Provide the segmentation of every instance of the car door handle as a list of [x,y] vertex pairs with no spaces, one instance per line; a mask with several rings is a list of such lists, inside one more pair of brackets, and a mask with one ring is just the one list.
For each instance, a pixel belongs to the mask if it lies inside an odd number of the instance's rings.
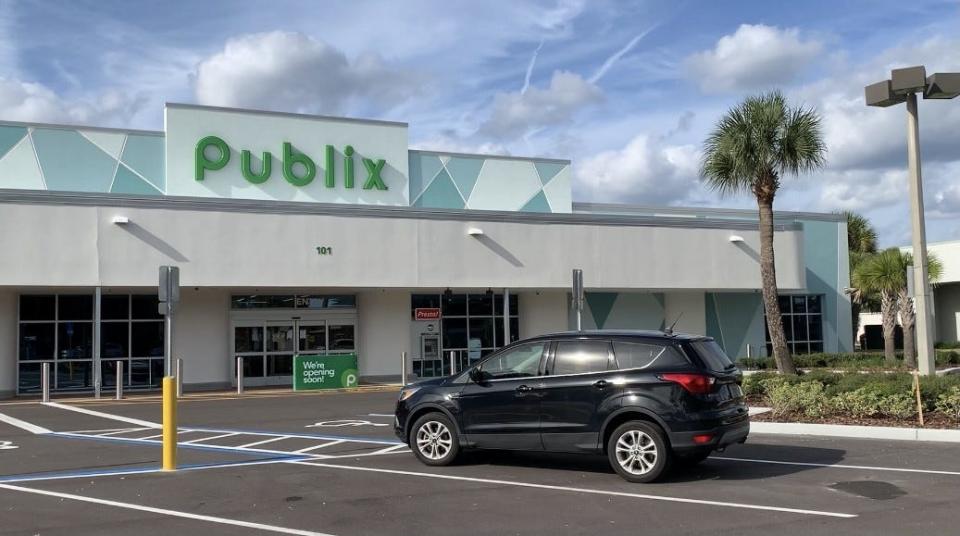
[[534,390],[532,387],[525,385],[521,385],[516,388],[516,392],[523,394],[531,392]]
[[594,382],[593,386],[599,389],[601,389],[606,388],[609,384],[609,382],[605,380],[599,380],[595,382]]

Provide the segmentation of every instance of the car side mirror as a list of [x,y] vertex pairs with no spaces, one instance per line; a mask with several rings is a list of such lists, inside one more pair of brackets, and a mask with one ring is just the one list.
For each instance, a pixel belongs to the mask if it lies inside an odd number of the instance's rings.
[[483,372],[479,367],[475,367],[470,369],[469,376],[472,381],[476,383],[484,383],[486,376]]

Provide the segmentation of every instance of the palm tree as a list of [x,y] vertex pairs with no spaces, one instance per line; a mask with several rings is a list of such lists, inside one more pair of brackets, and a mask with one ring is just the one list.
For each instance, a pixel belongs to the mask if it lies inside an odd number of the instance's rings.
[[[914,338],[915,312],[911,298],[907,292],[907,267],[913,263],[912,256],[895,248],[889,248],[866,258],[858,267],[853,276],[853,286],[865,293],[877,292],[881,297],[881,318],[883,331],[885,360],[890,364],[896,364],[895,345],[894,339],[898,312],[903,330],[904,354],[906,365],[916,367]],[[938,280],[942,272],[942,264],[935,256],[928,254],[928,276],[931,282]]]
[[824,166],[826,149],[823,140],[819,116],[811,109],[789,106],[779,90],[757,96],[749,97],[722,117],[704,143],[704,153],[701,165],[701,174],[710,186],[723,194],[745,192],[751,192],[757,200],[759,216],[760,260],[763,299],[767,325],[778,370],[787,374],[796,374],[796,369],[787,347],[778,302],[773,239],[773,202],[783,176],[790,174],[796,175],[813,171]]
[[[847,224],[849,266],[851,277],[863,260],[877,251],[877,234],[866,217],[851,211],[838,212],[845,217]],[[859,315],[865,304],[868,308],[871,304],[872,295],[852,286],[849,293],[851,297],[851,308],[853,332],[857,334],[859,327]]]

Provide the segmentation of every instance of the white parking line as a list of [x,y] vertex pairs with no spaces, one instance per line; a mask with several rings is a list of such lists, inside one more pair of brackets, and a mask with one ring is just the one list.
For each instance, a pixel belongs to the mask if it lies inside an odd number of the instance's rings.
[[289,438],[291,436],[282,436],[278,437],[275,437],[242,445],[241,445],[236,448],[248,448],[270,443],[278,441]]
[[9,490],[42,495],[46,496],[114,507],[194,520],[253,529],[283,534],[306,536],[333,536],[329,534],[238,520],[159,508],[136,504],[95,498],[71,494],[4,484],[0,484],[0,488]]
[[521,487],[557,491],[644,499],[648,500],[694,504],[723,507],[799,514],[840,518],[855,518],[859,516],[854,514],[751,504],[706,500],[613,491],[550,485],[516,481],[500,480],[461,476],[356,466],[349,466],[307,461],[283,461],[287,463],[325,468],[361,471],[470,482]]
[[374,413],[370,413],[366,415],[368,416],[377,417],[387,417],[392,418],[396,416],[393,414],[386,414]]
[[[152,435],[144,437],[134,438],[135,439],[147,440],[156,439],[163,437],[163,433],[160,434]],[[178,437],[185,434],[194,432],[194,430],[184,429],[178,429]]]
[[336,440],[320,444],[305,448],[293,451],[293,453],[300,454],[312,452],[312,451],[346,442],[346,440]]
[[120,416],[101,412],[84,408],[76,407],[54,402],[48,402],[43,405],[56,408],[80,413],[107,419],[123,422],[127,422],[139,426],[149,428],[158,429],[162,427],[159,423],[150,422],[138,419]]
[[707,459],[710,460],[741,462],[783,465],[849,469],[860,470],[864,470],[932,474],[960,476],[960,472],[954,471],[931,470],[889,467],[867,466],[836,464],[815,463],[809,462],[798,462],[758,459],[752,459],[728,457],[718,457],[712,456]]
[[195,444],[208,441],[229,437],[235,436],[241,434],[238,432],[233,432],[231,433],[226,433],[197,439],[183,442],[180,444]]
[[0,412],[0,421],[4,422],[13,426],[34,434],[44,434],[51,433],[51,430],[38,426],[4,414]]
[[94,434],[100,437],[110,436],[120,434],[131,432],[135,432],[149,430],[155,430],[152,428],[127,428],[123,429],[118,429],[107,431],[104,433],[98,433]]
[[367,454],[371,456],[377,455],[388,454],[401,451],[399,449],[406,449],[409,447],[405,444],[402,444],[389,447],[387,447]]

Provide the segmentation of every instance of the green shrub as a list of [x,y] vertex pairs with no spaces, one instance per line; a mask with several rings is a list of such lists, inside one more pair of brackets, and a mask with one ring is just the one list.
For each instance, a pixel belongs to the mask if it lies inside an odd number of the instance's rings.
[[887,391],[886,386],[876,385],[868,385],[852,391],[841,393],[829,399],[832,411],[843,413],[857,418],[886,416],[903,419],[916,415],[916,406],[915,401],[909,394],[898,392],[891,393]]
[[960,386],[952,386],[949,391],[940,394],[935,405],[935,409],[940,412],[945,414],[958,421],[960,421]]
[[761,382],[767,389],[766,397],[774,415],[779,416],[797,411],[808,417],[821,417],[826,413],[827,407],[824,393],[823,384],[814,381],[806,382],[800,382],[780,381],[774,382],[775,377]]
[[935,343],[935,349],[960,349],[960,341],[942,341]]
[[769,379],[777,376],[777,374],[773,372],[760,372],[743,376],[742,388],[746,396],[764,396],[766,392],[762,382]]

